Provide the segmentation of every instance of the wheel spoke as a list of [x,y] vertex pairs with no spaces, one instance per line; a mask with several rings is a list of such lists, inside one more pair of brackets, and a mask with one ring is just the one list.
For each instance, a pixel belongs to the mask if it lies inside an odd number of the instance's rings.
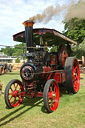
[[16,97],[14,97],[14,99],[12,103],[13,105],[16,100]]
[[21,89],[20,87],[18,91],[21,91]]
[[[23,93],[24,91],[24,90],[22,82],[16,79],[12,80],[8,83],[8,84],[6,88],[5,95],[5,101],[7,105],[9,108],[16,107],[20,105],[23,99],[22,91]],[[19,94],[18,95],[18,93],[19,93]]]
[[74,81],[78,80],[78,76],[74,76],[73,78],[73,82],[76,82]]
[[44,100],[44,104],[46,108],[48,111],[48,112],[52,112],[56,110],[58,106],[59,100],[59,89],[58,85],[54,79],[51,79],[47,81],[44,88],[44,92],[43,96]]
[[13,91],[11,87],[10,86],[11,91]]
[[77,65],[74,69],[73,67],[73,74],[72,72],[73,77],[73,81],[78,80],[78,68]]
[[77,68],[77,65],[74,69],[74,72]]
[[18,86],[18,83],[15,87],[16,90]]
[[57,96],[56,87],[55,83],[52,83],[50,87],[50,92],[48,94],[48,100],[50,109],[54,111],[54,109],[55,111],[58,105],[59,100],[57,100]]
[[9,95],[12,95],[12,93],[9,93]]
[[52,91],[48,93],[48,100],[52,98]]
[[52,86],[50,86],[50,93],[52,90]]
[[78,84],[76,80],[74,84],[74,89],[77,90],[78,89],[78,85],[76,84]]
[[54,93],[56,93],[56,87],[54,87]]
[[12,98],[12,95],[9,100],[10,102]]
[[74,61],[73,74],[73,83],[74,89],[77,93],[79,89],[79,82],[78,82],[80,78],[79,75],[79,69],[77,61]]
[[14,89],[15,88],[15,84],[17,83],[12,84],[14,85]]
[[53,107],[53,100],[51,100],[51,104],[50,107]]

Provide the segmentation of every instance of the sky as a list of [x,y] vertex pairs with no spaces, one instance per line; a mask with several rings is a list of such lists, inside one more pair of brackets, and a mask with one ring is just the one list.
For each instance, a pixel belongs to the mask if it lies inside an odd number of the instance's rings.
[[[63,5],[68,5],[69,8],[69,6],[72,1],[78,2],[78,0],[0,0],[0,45],[14,46],[15,45],[20,43],[13,40],[12,34],[13,35],[19,32],[24,30],[24,25],[22,23],[30,18],[30,17],[35,16],[38,14],[42,14],[46,8],[47,8],[51,6],[55,7],[55,8],[59,7],[61,8],[65,6]],[[52,16],[48,22],[36,22],[33,27],[34,28],[52,28],[57,30],[61,32],[64,30],[64,24],[61,22],[63,21],[65,16],[67,12],[67,8],[65,8],[65,9],[59,12]]]

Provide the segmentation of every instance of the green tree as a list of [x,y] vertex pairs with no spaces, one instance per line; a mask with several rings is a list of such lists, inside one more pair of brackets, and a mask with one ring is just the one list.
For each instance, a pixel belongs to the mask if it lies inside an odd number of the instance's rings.
[[8,47],[4,48],[1,48],[0,52],[2,52],[7,55],[9,56],[13,56],[12,55],[14,51],[14,48]]
[[12,49],[12,47],[1,48],[0,52],[2,52],[9,56],[13,56],[18,57],[22,55],[24,51],[25,53],[26,51],[26,47],[25,49],[26,45],[27,44],[23,44],[22,43],[15,45]]
[[72,18],[72,19],[67,22],[64,22],[65,26],[64,27],[63,35],[64,34],[74,40],[78,42],[79,45],[84,39],[85,37],[85,19]]
[[20,63],[20,59],[18,57],[15,61],[16,63]]
[[50,52],[57,52],[57,46],[53,45],[52,44],[52,49],[51,47]]
[[19,44],[14,46],[14,51],[12,55],[13,56],[19,57],[20,56],[24,53],[22,52],[26,52],[25,46],[27,45],[21,43]]
[[74,45],[71,46],[72,52],[72,56],[76,56],[77,58],[81,59],[82,56],[85,56],[85,39],[83,42],[78,45],[78,47],[77,47]]

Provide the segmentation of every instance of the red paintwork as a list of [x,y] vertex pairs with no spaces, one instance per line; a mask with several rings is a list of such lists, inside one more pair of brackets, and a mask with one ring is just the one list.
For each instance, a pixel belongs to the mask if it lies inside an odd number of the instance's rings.
[[52,70],[50,66],[43,66],[43,73],[48,73]]
[[[21,32],[14,35],[13,36],[13,40],[25,43],[26,41],[27,49],[30,53],[34,51],[35,50],[32,50],[32,45],[36,47],[36,45],[39,45],[39,40],[46,42],[47,46],[52,46],[52,42],[53,43],[56,45],[60,45],[60,43],[62,47],[61,46],[60,52],[54,53],[53,52],[45,57],[45,61],[47,59],[45,62],[42,60],[43,63],[41,63],[41,57],[43,59],[44,55],[43,58],[40,53],[39,55],[40,59],[39,62],[40,63],[36,64],[38,61],[35,60],[33,54],[27,56],[28,61],[26,65],[23,65],[23,68],[21,68],[20,72],[22,75],[22,84],[21,82],[17,82],[17,80],[11,85],[9,85],[9,89],[10,88],[7,92],[8,93],[8,97],[9,103],[5,103],[9,106],[15,107],[21,104],[22,101],[24,96],[29,96],[30,98],[37,97],[43,97],[44,99],[44,103],[48,102],[47,103],[47,106],[44,106],[48,109],[47,110],[55,111],[57,109],[59,102],[59,87],[58,83],[62,83],[63,84],[66,80],[66,73],[64,70],[65,61],[68,56],[68,50],[66,46],[61,43],[63,43],[67,44],[68,43],[76,44],[78,43],[65,36],[61,33],[53,29],[42,28],[34,29],[27,27],[28,26],[32,27],[33,23],[27,21],[25,22],[24,23],[26,29],[26,31]],[[75,59],[73,66],[73,71],[71,72],[73,76],[71,77],[73,78],[72,80],[74,88],[76,92],[80,89],[79,88],[80,82],[79,84],[80,77],[79,68],[77,60]],[[34,63],[29,66],[29,62],[32,62]],[[35,43],[35,45],[33,45],[33,40]],[[34,62],[34,61],[37,62],[35,64]],[[46,66],[42,66],[42,65],[46,65]],[[43,38],[43,39],[41,38],[42,36]],[[47,66],[48,64],[50,66]],[[63,69],[63,70],[59,70],[62,69]],[[40,91],[42,92],[37,92]],[[27,30],[28,28],[28,32]],[[67,46],[69,46],[68,44]],[[36,53],[36,49],[35,51]],[[36,55],[38,54],[34,54]],[[33,62],[33,58],[34,60]],[[41,42],[40,43],[41,45]],[[29,44],[31,45],[28,45]],[[29,46],[31,47],[28,47]],[[43,51],[44,53],[44,50]],[[61,66],[63,67],[60,67]],[[28,69],[30,70],[27,70]]]
[[48,100],[49,106],[52,111],[55,111],[57,109],[59,102],[59,88],[57,82],[56,84],[56,80],[55,82],[53,81],[50,85],[49,91],[48,94]]
[[[74,41],[69,38],[58,31],[54,29],[44,28],[35,28],[37,29],[33,29],[33,33],[37,33],[38,35],[42,35],[48,33],[48,32],[51,33],[56,37],[58,37],[65,41],[65,40],[69,42],[69,43],[76,44],[78,43]],[[25,39],[25,31],[23,31],[18,33],[14,35],[13,36],[13,40],[16,41],[17,41],[17,38],[20,37],[23,39],[23,36]],[[21,42],[22,42],[22,41],[21,40]]]
[[[46,67],[48,66],[43,66],[43,74],[41,74],[43,78],[44,77],[48,79],[47,80],[51,79],[55,79],[57,83],[62,83],[66,81],[66,74],[64,70],[57,70],[54,72],[53,73],[54,69],[49,67],[50,66]],[[50,73],[49,74],[49,72],[50,72]]]
[[61,45],[60,47],[59,56],[59,62],[62,63],[62,67],[64,68],[65,63],[67,56],[68,58],[68,54],[67,47],[65,45]]
[[73,83],[74,89],[77,93],[78,92],[80,84],[80,78],[79,65],[77,59],[74,60],[74,61],[72,75],[73,79]]
[[68,57],[68,54],[67,53],[63,51],[61,54],[61,59],[63,67],[64,67],[66,58]]
[[32,94],[31,96],[30,94],[23,91],[24,92],[19,93],[18,91],[17,95],[20,96],[30,96],[32,98],[33,95],[35,98],[35,96],[38,97],[43,97],[43,93],[41,92],[36,92],[36,93],[33,91],[31,91],[31,95]]
[[[20,105],[23,99],[23,95],[20,94],[24,91],[24,90],[23,86],[17,83],[13,83],[15,84],[12,84],[9,90],[9,102],[11,106],[15,107]],[[18,95],[18,93],[19,93],[19,94]]]
[[43,66],[43,74],[42,72],[41,77],[46,78],[49,76],[49,72],[52,71],[51,67],[49,66]]
[[43,97],[43,93],[42,92],[38,92],[36,95],[36,97]]
[[58,72],[54,73],[53,79],[55,79],[57,83],[62,83],[66,81],[66,74],[63,70],[63,72]]
[[50,65],[57,65],[57,56],[55,55],[51,55],[51,60]]

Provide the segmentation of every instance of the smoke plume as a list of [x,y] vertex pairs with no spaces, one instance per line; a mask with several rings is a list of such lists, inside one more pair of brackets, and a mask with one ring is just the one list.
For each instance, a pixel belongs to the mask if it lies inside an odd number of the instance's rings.
[[75,5],[75,0],[68,0],[70,1],[69,4],[65,4],[61,6],[60,5],[56,5],[54,8],[54,6],[50,6],[45,9],[42,14],[38,14],[28,19],[35,22],[42,22],[46,23],[50,21],[51,20],[53,16],[57,15],[61,12],[67,9],[71,8],[72,5]]
[[85,20],[85,0],[79,0],[79,2],[78,3],[74,5],[69,8],[67,13],[65,17],[65,20],[66,22],[73,18],[77,17],[78,18],[84,18]]

